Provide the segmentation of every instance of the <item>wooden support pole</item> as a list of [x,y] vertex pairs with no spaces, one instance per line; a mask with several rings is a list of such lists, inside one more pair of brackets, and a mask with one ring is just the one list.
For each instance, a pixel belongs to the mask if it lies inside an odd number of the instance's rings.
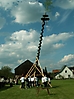
[[30,75],[34,68],[33,64],[34,65],[33,63],[32,67],[31,67],[26,75],[26,78]]
[[45,75],[38,69],[36,65],[34,65],[35,67],[39,72],[43,77]]

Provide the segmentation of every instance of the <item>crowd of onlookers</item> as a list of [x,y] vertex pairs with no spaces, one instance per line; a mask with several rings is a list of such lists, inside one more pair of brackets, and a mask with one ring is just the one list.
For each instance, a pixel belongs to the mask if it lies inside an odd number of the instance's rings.
[[0,77],[0,88],[2,88],[7,84],[9,84],[11,88],[13,85],[13,84],[17,84],[18,83],[18,79],[14,78],[15,79],[11,78]]
[[1,77],[0,80],[0,88],[4,87],[5,86],[5,82],[4,77]]

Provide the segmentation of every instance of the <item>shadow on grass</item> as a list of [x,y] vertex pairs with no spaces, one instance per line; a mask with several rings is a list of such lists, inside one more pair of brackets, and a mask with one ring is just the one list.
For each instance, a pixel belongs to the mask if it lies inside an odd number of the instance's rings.
[[5,85],[4,87],[0,89],[0,91],[3,91],[8,89],[11,88],[9,85]]
[[54,86],[51,88],[57,88],[61,86],[59,86]]
[[47,92],[43,93],[40,93],[36,95],[40,97],[52,96],[56,96],[56,93],[52,93],[48,94]]
[[55,96],[57,94],[53,93],[50,93],[50,95]]

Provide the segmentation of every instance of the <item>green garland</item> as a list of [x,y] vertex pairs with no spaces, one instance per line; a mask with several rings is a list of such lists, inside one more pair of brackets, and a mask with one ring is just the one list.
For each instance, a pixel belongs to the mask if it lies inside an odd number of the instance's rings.
[[[52,6],[52,0],[45,0],[44,4],[45,10],[45,12],[49,12]],[[50,7],[50,8],[49,9],[49,7]]]

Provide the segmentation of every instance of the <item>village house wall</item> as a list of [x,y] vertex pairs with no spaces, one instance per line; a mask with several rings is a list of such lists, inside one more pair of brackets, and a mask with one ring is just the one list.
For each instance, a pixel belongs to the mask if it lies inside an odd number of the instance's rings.
[[72,71],[66,66],[67,67],[63,68],[63,70],[58,73],[55,77],[55,79],[60,79],[65,78],[63,79],[68,78],[74,78],[74,75]]

